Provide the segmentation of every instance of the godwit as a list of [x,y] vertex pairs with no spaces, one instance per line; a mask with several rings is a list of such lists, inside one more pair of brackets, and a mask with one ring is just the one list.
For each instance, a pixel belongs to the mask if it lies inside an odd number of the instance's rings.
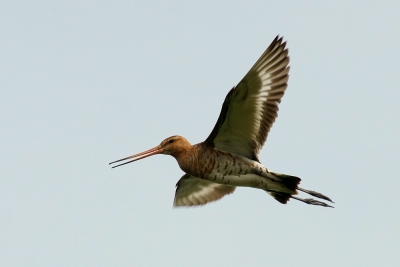
[[264,190],[281,203],[286,204],[290,197],[308,204],[332,207],[325,203],[311,198],[305,199],[296,197],[298,190],[318,198],[332,202],[330,198],[320,193],[298,187],[301,179],[294,176],[273,172],[261,165],[258,155],[277,116],[278,106],[286,89],[289,76],[289,65],[288,49],[284,49],[286,45],[278,35],[258,60],[237,86],[230,90],[224,101],[220,115],[212,132],[204,142],[192,146],[183,136],[172,136],[162,141],[160,145],[148,150],[110,163],[111,164],[130,159],[130,161],[114,166],[113,168],[139,160],[157,154],[171,155],[176,159],[181,169],[185,172],[176,185],[174,206],[186,206],[201,205],[218,200],[226,195],[234,192],[236,186],[251,187]]

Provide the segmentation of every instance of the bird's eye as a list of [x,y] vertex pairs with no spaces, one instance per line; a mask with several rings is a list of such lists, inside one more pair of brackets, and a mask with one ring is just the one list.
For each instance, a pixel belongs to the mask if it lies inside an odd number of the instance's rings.
[[169,140],[169,143],[173,143],[175,141],[173,140]]

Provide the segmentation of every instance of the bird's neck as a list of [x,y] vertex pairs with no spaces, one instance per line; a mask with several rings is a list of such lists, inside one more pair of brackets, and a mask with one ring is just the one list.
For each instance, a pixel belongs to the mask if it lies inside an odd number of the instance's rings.
[[199,178],[204,178],[205,172],[204,159],[212,157],[213,150],[201,143],[191,146],[190,148],[180,151],[180,153],[173,155],[177,161],[180,167],[184,172],[192,175]]

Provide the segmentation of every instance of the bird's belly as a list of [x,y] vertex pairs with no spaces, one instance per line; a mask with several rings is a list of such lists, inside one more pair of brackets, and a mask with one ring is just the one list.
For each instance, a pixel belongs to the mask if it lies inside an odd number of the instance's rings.
[[205,178],[207,180],[220,184],[235,186],[250,187],[263,189],[267,189],[268,185],[267,186],[268,179],[265,177],[261,176],[257,174],[232,175],[226,175],[214,174],[216,175],[211,175]]
[[240,156],[233,156],[229,154],[225,153],[215,158],[213,162],[212,167],[205,172],[199,177],[219,184],[223,184],[233,186],[238,186],[258,188],[267,189],[267,183],[269,179],[265,176],[270,171],[259,163]]

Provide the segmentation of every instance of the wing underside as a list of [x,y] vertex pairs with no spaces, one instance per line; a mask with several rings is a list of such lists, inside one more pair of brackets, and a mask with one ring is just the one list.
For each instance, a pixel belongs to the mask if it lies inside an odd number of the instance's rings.
[[223,151],[244,156],[258,161],[258,154],[266,140],[268,134],[277,116],[278,110],[278,106],[287,87],[289,69],[288,65],[289,63],[288,50],[285,49],[286,43],[282,42],[282,38],[275,37],[275,39],[237,86],[232,89],[226,97],[222,107],[220,115],[213,130],[204,143]]
[[236,187],[224,185],[219,184],[195,177],[188,174],[184,174],[178,182],[176,186],[176,190],[174,202],[174,207],[183,206],[190,206],[203,205],[209,202],[215,201],[220,199],[226,195],[234,192],[235,188]]

